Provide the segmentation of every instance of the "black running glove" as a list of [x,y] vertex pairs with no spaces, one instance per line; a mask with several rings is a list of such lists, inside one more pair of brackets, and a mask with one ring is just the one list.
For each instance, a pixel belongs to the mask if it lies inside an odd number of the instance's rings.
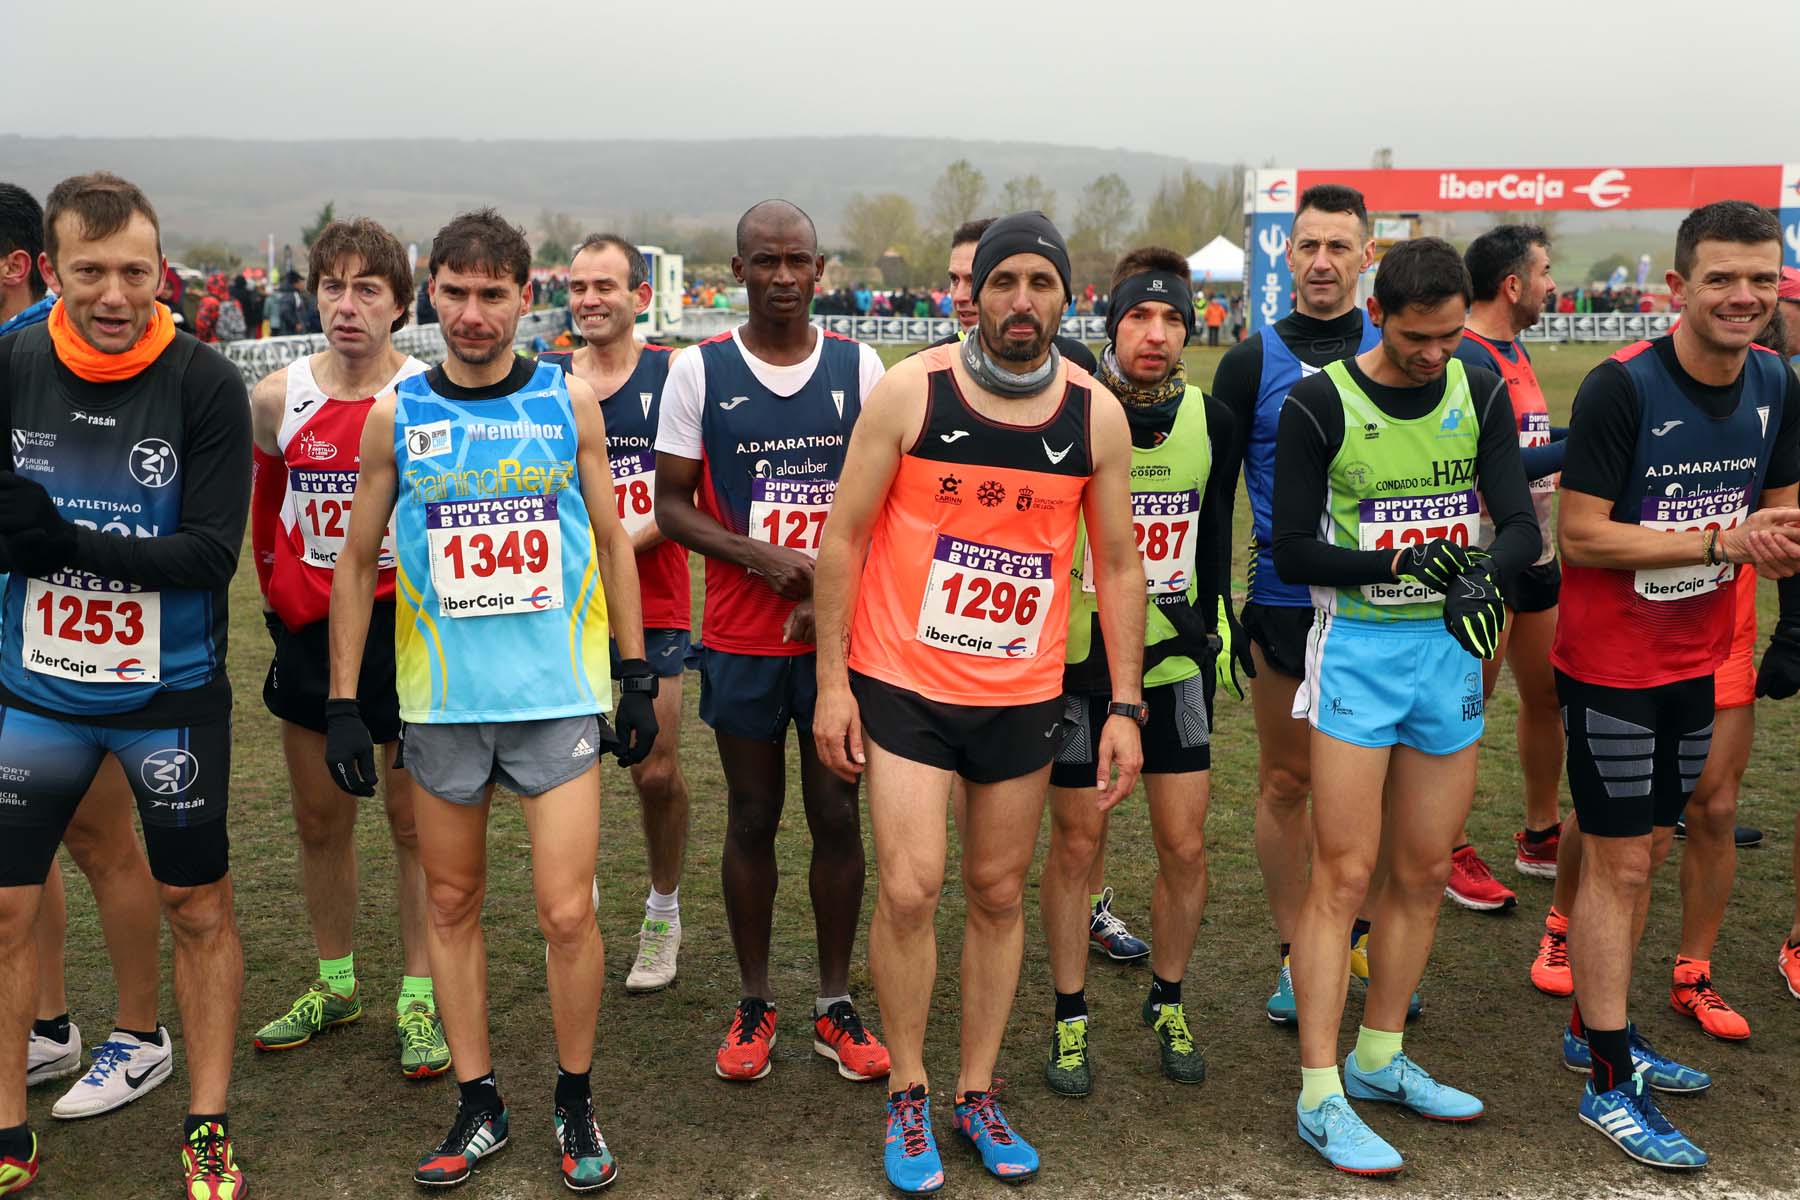
[[1778,624],[1763,657],[1756,679],[1755,696],[1786,700],[1800,690],[1800,627],[1783,621]]
[[1395,564],[1394,573],[1397,580],[1415,582],[1435,592],[1446,593],[1454,579],[1469,568],[1470,556],[1466,549],[1447,539],[1439,538],[1425,543],[1409,546],[1401,552]]
[[1452,580],[1443,600],[1443,618],[1446,628],[1463,648],[1480,659],[1489,660],[1495,657],[1504,623],[1504,602],[1500,591],[1492,576],[1490,559],[1479,553],[1472,564]]
[[1228,691],[1241,701],[1246,695],[1242,680],[1238,676],[1240,671],[1244,679],[1255,679],[1256,672],[1250,649],[1250,641],[1239,623],[1228,597],[1221,595],[1219,599],[1219,633],[1221,640],[1221,653],[1215,664],[1218,688]]
[[325,760],[333,779],[343,791],[355,796],[371,797],[375,794],[377,779],[372,737],[362,717],[359,704],[355,699],[335,698],[325,701],[326,731]]
[[0,471],[0,536],[7,538],[9,558],[13,569],[27,576],[42,575],[69,564],[75,551],[76,527],[62,517],[49,493],[38,483],[13,471]]
[[653,702],[658,690],[658,679],[645,659],[622,660],[617,671],[622,691],[614,718],[617,743],[614,748],[619,766],[629,767],[643,761],[650,753],[659,729]]

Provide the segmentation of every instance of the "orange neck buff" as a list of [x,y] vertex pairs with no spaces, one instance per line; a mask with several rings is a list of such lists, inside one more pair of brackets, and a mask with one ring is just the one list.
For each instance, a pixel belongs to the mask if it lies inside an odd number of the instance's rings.
[[175,328],[169,309],[159,302],[155,304],[150,322],[137,343],[123,353],[109,354],[96,349],[78,332],[70,320],[63,302],[58,300],[47,319],[48,332],[59,360],[82,380],[98,383],[115,382],[134,377],[155,361],[175,338]]

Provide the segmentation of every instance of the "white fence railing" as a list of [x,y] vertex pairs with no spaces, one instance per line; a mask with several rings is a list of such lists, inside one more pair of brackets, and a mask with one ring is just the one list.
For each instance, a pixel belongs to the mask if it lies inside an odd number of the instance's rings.
[[[237,366],[247,385],[252,385],[271,372],[303,356],[320,352],[328,347],[324,334],[302,335],[238,341],[223,344],[219,349]],[[445,346],[438,324],[420,326],[409,325],[393,336],[394,347],[423,361],[435,363],[445,358]],[[523,317],[515,334],[515,344],[527,344],[536,336],[553,339],[566,327],[566,309],[533,311]]]

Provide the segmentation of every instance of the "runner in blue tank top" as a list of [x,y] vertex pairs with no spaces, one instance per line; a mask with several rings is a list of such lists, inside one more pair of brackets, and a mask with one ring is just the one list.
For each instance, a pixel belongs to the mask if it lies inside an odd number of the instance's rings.
[[[497,1089],[488,1044],[485,952],[481,941],[488,807],[496,781],[519,793],[532,846],[532,875],[540,927],[548,943],[547,972],[557,1056],[555,1123],[565,1181],[579,1191],[609,1183],[617,1169],[596,1124],[588,1080],[603,976],[602,946],[590,903],[598,843],[600,750],[616,747],[621,765],[642,760],[655,738],[655,676],[644,659],[634,548],[614,510],[601,411],[590,387],[553,366],[514,357],[512,336],[531,302],[529,245],[521,232],[489,208],[459,216],[438,232],[430,256],[431,289],[449,353],[443,364],[378,398],[363,428],[357,489],[347,540],[335,566],[330,617],[331,677],[325,759],[345,791],[371,796],[376,782],[371,739],[355,700],[384,532],[392,515],[397,563],[395,638],[404,759],[417,787],[415,818],[432,914],[431,971],[460,1089],[458,1115],[442,1143],[421,1157],[414,1180],[443,1186],[466,1180],[477,1160],[506,1144],[509,1117]],[[612,704],[605,640],[610,627],[622,652],[616,738],[601,717]]]

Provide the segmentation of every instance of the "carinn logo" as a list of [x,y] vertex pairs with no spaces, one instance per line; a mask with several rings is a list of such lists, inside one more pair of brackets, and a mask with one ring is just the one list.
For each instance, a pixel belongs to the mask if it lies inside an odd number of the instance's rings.
[[961,498],[958,491],[961,480],[956,476],[952,474],[940,477],[939,483],[940,487],[936,497],[938,503],[961,505]]

